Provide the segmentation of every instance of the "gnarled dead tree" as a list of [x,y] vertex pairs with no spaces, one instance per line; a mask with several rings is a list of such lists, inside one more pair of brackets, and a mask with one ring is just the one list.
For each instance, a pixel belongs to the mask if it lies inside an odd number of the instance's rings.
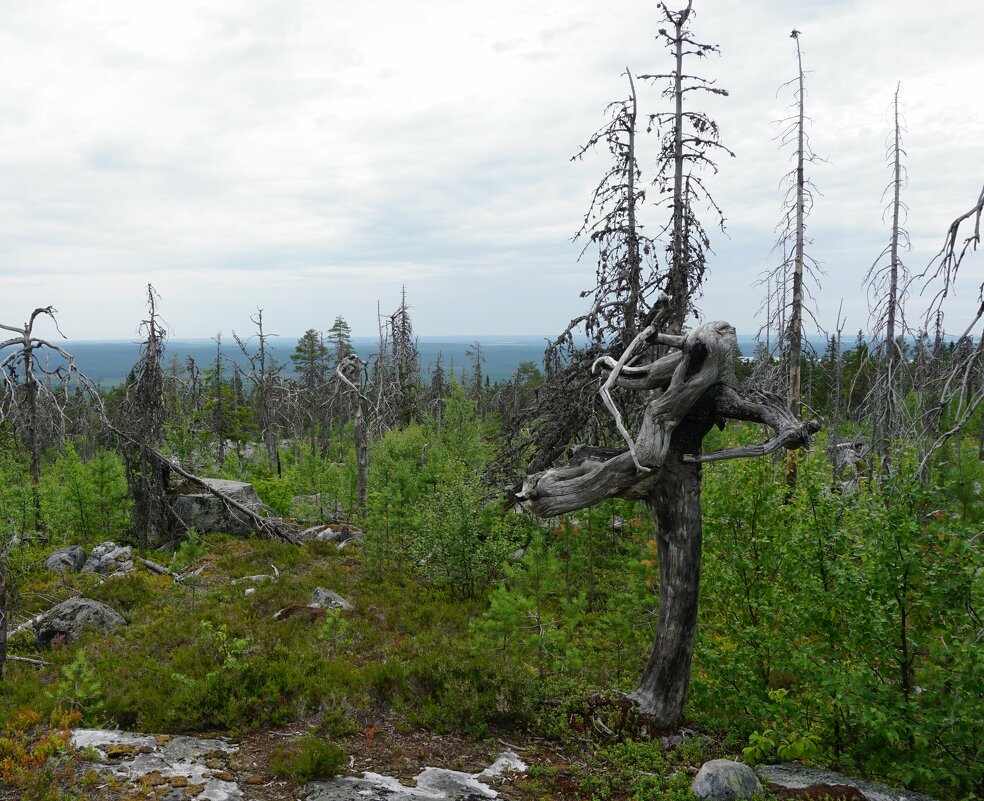
[[[540,516],[553,516],[582,509],[613,497],[645,501],[654,517],[659,557],[659,621],[652,653],[639,686],[631,696],[641,713],[663,727],[680,725],[688,687],[697,616],[702,535],[701,510],[701,466],[703,462],[767,454],[780,448],[794,449],[808,444],[819,424],[798,422],[782,398],[757,389],[743,394],[735,384],[731,356],[737,342],[733,326],[721,321],[704,323],[683,336],[659,333],[660,316],[637,336],[618,360],[604,356],[594,364],[606,374],[601,390],[603,396],[613,387],[650,394],[637,435],[633,438],[619,421],[627,446],[620,449],[575,446],[568,464],[528,476],[513,498],[526,502]],[[759,445],[701,454],[701,441],[714,425],[723,426],[728,419],[756,422],[771,427],[774,437]],[[630,364],[632,353],[657,344],[671,348],[670,354],[644,364]],[[605,403],[619,415],[609,396]]]
[[[674,72],[646,77],[667,81],[664,96],[672,99],[674,110],[649,117],[662,131],[656,184],[673,214],[664,231],[669,237],[663,297],[649,308],[641,288],[652,285],[650,276],[597,288],[594,302],[603,336],[594,337],[590,349],[575,349],[570,333],[577,321],[565,333],[566,350],[554,347],[541,408],[548,410],[533,427],[529,440],[537,448],[529,474],[511,493],[513,501],[526,502],[536,515],[551,516],[582,509],[610,498],[643,500],[654,516],[659,566],[659,621],[652,653],[639,686],[631,696],[641,713],[661,728],[677,727],[683,718],[696,630],[702,538],[701,507],[701,464],[706,461],[759,455],[808,443],[818,424],[800,422],[781,398],[760,390],[740,392],[733,372],[734,328],[726,322],[708,322],[682,333],[703,279],[709,240],[694,211],[693,198],[703,195],[721,222],[720,210],[712,202],[700,177],[701,168],[717,169],[709,154],[720,148],[717,125],[703,113],[684,108],[684,94],[697,90],[726,94],[710,82],[683,73],[683,56],[703,57],[718,48],[697,42],[689,31],[692,3],[679,12],[659,4],[668,25],[659,33],[674,57]],[[760,445],[702,455],[701,441],[715,424],[722,425],[729,419],[753,421],[771,427],[774,436]],[[574,446],[568,463],[544,470],[564,443],[590,429],[602,432],[601,442],[624,441],[624,447]],[[632,247],[625,248],[625,275],[633,276]],[[638,310],[638,333],[629,337],[631,309]],[[615,440],[598,417],[599,410],[613,424]],[[629,236],[628,243],[639,243],[639,236]],[[600,389],[594,374],[603,373]]]

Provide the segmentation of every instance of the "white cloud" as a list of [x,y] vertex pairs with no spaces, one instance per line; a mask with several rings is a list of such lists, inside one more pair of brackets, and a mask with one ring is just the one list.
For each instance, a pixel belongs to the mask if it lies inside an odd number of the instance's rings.
[[[388,309],[406,283],[420,333],[556,332],[582,305],[576,293],[592,283],[593,265],[570,240],[604,165],[603,153],[572,165],[568,158],[600,123],[605,103],[625,94],[624,66],[637,73],[668,70],[668,54],[655,44],[656,6],[611,7],[576,0],[560,3],[365,0],[355,5],[300,0],[148,3],[40,1],[0,8],[0,319],[20,320],[32,307],[55,303],[72,338],[130,337],[142,316],[143,285],[152,280],[163,296],[163,310],[178,336],[203,336],[248,326],[248,313],[262,305],[272,326],[285,335],[328,324],[341,312],[360,334],[374,331],[377,298]],[[822,319],[831,320],[841,296],[854,329],[867,322],[860,278],[887,239],[879,196],[889,177],[883,158],[891,94],[900,79],[906,108],[912,268],[922,269],[951,220],[976,198],[982,178],[984,112],[973,104],[984,63],[976,36],[984,15],[973,0],[954,0],[931,10],[913,2],[806,2],[697,0],[697,38],[721,44],[722,55],[697,65],[732,93],[702,102],[720,121],[724,142],[738,153],[710,183],[728,219],[730,239],[717,235],[703,309],[750,331],[762,291],[752,283],[767,265],[779,211],[778,182],[790,163],[772,139],[790,96],[775,89],[795,72],[790,28],[802,29],[814,147],[830,161],[810,171],[821,192],[811,224],[814,254],[828,271],[819,299]],[[977,286],[969,273],[955,303],[958,318],[973,305]],[[658,109],[658,90],[642,86],[643,109]],[[652,161],[654,141],[644,140],[643,167]],[[650,213],[649,230],[660,227],[663,213]]]

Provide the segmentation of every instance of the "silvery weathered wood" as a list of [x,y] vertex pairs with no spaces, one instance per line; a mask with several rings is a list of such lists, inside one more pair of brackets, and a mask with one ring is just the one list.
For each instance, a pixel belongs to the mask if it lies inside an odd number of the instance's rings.
[[[625,354],[618,360],[607,357],[594,362],[608,373],[602,386],[603,395],[614,387],[651,392],[636,439],[627,432],[609,394],[605,399],[628,446],[621,450],[580,446],[572,450],[572,459],[566,464],[528,476],[515,496],[539,516],[549,517],[582,509],[613,497],[645,501],[654,518],[659,560],[659,619],[654,645],[640,685],[631,695],[640,712],[664,727],[680,725],[688,686],[697,615],[702,537],[701,504],[701,464],[706,461],[762,455],[782,447],[792,449],[808,444],[819,424],[800,422],[780,397],[760,391],[739,392],[731,368],[737,338],[732,325],[716,320],[696,327],[685,336],[668,336],[657,333],[653,324],[639,334],[627,348],[629,354],[641,345],[666,344],[678,350],[644,365],[629,365]],[[701,441],[714,425],[723,426],[728,419],[758,422],[771,428],[775,435],[763,444],[701,454]]]

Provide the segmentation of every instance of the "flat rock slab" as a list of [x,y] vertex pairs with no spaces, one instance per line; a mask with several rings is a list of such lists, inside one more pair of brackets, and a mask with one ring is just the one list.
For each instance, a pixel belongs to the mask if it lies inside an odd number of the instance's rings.
[[157,795],[169,801],[186,801],[193,794],[198,801],[242,801],[244,794],[226,768],[225,759],[239,747],[224,739],[206,739],[184,736],[153,735],[110,730],[76,729],[72,736],[71,745],[77,749],[93,748],[104,762],[92,763],[92,768],[99,772],[136,783],[148,784],[166,791]]
[[818,785],[826,785],[857,788],[869,801],[935,801],[930,797],[916,792],[900,789],[875,781],[852,777],[832,771],[810,768],[790,763],[760,766],[755,769],[763,782],[795,790],[805,790]]
[[498,798],[500,794],[487,783],[507,771],[524,772],[528,766],[513,752],[504,752],[492,765],[480,772],[474,774],[438,768],[427,767],[415,777],[415,786],[404,785],[396,778],[369,772],[364,772],[362,778],[348,777],[337,778],[327,782],[314,782],[307,786],[306,801],[475,801]]

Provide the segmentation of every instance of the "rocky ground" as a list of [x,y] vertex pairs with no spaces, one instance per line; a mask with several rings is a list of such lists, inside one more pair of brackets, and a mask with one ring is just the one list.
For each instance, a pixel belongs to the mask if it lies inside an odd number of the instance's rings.
[[[470,801],[499,798],[527,801],[544,796],[526,779],[529,766],[548,767],[557,777],[548,796],[559,801],[584,797],[578,788],[563,779],[578,767],[577,758],[553,750],[548,743],[534,739],[512,742],[491,738],[482,742],[373,725],[344,741],[348,762],[338,778],[302,784],[274,777],[270,772],[271,754],[279,746],[311,733],[306,725],[301,724],[285,729],[254,732],[236,740],[215,736],[172,736],[76,728],[70,741],[77,753],[78,797],[93,801],[281,801]],[[897,790],[879,783],[797,765],[762,766],[757,771],[765,790],[780,799],[834,799],[838,801],[933,801],[926,796]],[[697,766],[680,765],[678,770],[696,775]]]
[[371,801],[375,798],[423,800],[509,797],[508,788],[527,766],[520,757],[504,743],[497,754],[495,747],[417,732],[403,732],[371,727],[357,738],[360,742],[341,777],[334,780],[303,785],[273,777],[269,769],[271,753],[279,745],[308,733],[303,725],[291,729],[257,732],[235,741],[226,738],[156,735],[86,729],[76,729],[71,740],[81,759],[77,770],[89,773],[84,797],[97,801],[133,801],[144,798],[153,801],[281,801],[285,799],[309,799],[313,801]]

